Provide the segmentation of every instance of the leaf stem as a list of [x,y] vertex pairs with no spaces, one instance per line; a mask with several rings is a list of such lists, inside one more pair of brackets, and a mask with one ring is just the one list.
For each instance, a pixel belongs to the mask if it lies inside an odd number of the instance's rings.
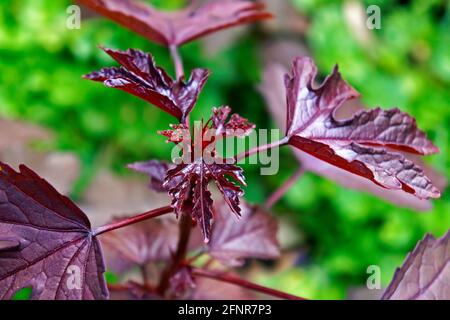
[[300,297],[286,293],[270,288],[259,285],[240,278],[233,275],[215,271],[196,268],[193,268],[192,271],[193,275],[212,279],[224,282],[233,284],[255,291],[278,298],[290,300],[307,300],[304,298]]
[[178,48],[176,45],[170,45],[169,49],[174,65],[175,65],[176,79],[179,80],[184,77],[184,68],[182,59],[179,53]]
[[268,197],[264,205],[265,209],[271,209],[275,203],[277,203],[287,192],[299,178],[304,172],[304,168],[300,167],[294,172],[294,174],[287,179],[283,184]]
[[97,228],[93,232],[93,236],[95,237],[101,234],[105,233],[121,228],[149,219],[155,218],[162,215],[172,212],[173,208],[170,206],[166,206],[164,207],[158,208],[138,215],[105,225]]
[[190,216],[186,213],[182,213],[180,218],[179,227],[179,238],[176,252],[172,259],[172,261],[162,273],[160,282],[157,290],[162,297],[169,286],[171,276],[175,273],[182,264],[186,256],[191,231],[192,227],[192,220]]
[[284,137],[283,139],[267,144],[255,147],[237,155],[234,157],[236,162],[238,162],[242,160],[255,154],[257,154],[263,151],[269,150],[280,146],[285,145],[288,143],[289,139],[288,137]]

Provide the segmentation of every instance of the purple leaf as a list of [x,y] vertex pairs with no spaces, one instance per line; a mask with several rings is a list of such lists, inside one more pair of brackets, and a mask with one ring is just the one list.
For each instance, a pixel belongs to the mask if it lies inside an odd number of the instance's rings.
[[291,75],[286,75],[285,79],[287,91],[287,134],[290,144],[313,156],[352,173],[366,178],[387,189],[403,190],[416,196],[421,199],[436,198],[440,196],[440,192],[425,175],[421,168],[416,165],[399,153],[391,152],[387,147],[398,150],[413,152],[419,154],[431,154],[439,151],[417,127],[414,119],[396,109],[388,110],[375,109],[356,113],[352,118],[341,121],[336,119],[334,115],[335,110],[348,100],[358,96],[357,92],[342,79],[336,67],[319,87],[313,88],[317,70],[311,58],[295,58]]
[[450,300],[450,230],[441,239],[435,239],[432,235],[428,234],[419,242],[416,247],[407,257],[401,268],[397,269],[391,282],[382,297],[383,300]]
[[104,248],[108,268],[117,273],[121,274],[135,266],[143,267],[151,262],[165,261],[169,260],[176,249],[178,238],[178,226],[175,220],[169,219],[152,219],[136,224],[101,235],[100,240]]
[[138,172],[144,173],[150,176],[150,183],[149,187],[153,190],[159,192],[167,192],[167,189],[162,186],[163,183],[169,169],[173,169],[174,165],[170,163],[163,161],[153,160],[149,160],[149,161],[130,164],[127,167]]
[[216,259],[229,266],[239,266],[243,264],[245,258],[274,259],[278,258],[280,254],[279,245],[276,237],[278,228],[277,221],[269,214],[256,207],[251,207],[245,203],[241,204],[242,209],[240,219],[230,213],[229,208],[223,201],[214,206],[215,212],[215,219],[213,227],[211,240],[208,246],[209,254]]
[[[317,158],[302,151],[295,148],[294,153],[305,170],[309,171],[333,180],[346,187],[361,191],[368,192],[395,204],[419,210],[429,210],[432,206],[431,201],[420,199],[409,193],[406,193],[401,190],[390,190],[373,183],[365,178],[354,174],[350,172],[323,161],[317,161]],[[260,85],[260,90],[266,99],[269,110],[277,124],[281,128],[285,131],[286,113],[285,109],[286,97],[286,89],[283,83],[283,78],[287,71],[285,68],[279,65],[272,65],[265,69],[264,82]],[[334,114],[338,119],[348,119],[357,112],[359,112],[364,109],[360,103],[350,100],[336,110]],[[418,163],[425,171],[428,177],[432,178],[433,183],[441,189],[445,188],[446,183],[445,179],[430,168],[421,163],[417,157],[413,160]],[[412,159],[412,154],[407,156]]]
[[234,165],[226,164],[208,164],[202,161],[198,161],[191,164],[181,164],[169,171],[165,184],[173,186],[168,193],[172,198],[172,205],[177,215],[184,211],[189,212],[194,220],[198,223],[201,229],[205,242],[209,242],[211,229],[211,220],[213,217],[212,206],[213,202],[211,196],[208,186],[209,181],[213,180],[223,195],[226,202],[230,208],[236,215],[240,215],[239,199],[243,194],[242,188],[230,181],[227,177],[231,177],[238,182],[245,185],[242,169]]
[[85,214],[67,198],[61,195],[43,179],[25,166],[20,166],[20,172],[16,172],[6,164],[0,163],[0,299],[10,299],[16,291],[25,287],[32,287],[32,299],[107,299],[108,293],[103,275],[104,271],[104,264],[100,244],[93,235],[89,221]]
[[120,68],[115,67],[102,69],[91,73],[84,76],[85,79],[102,82],[108,87],[117,88],[132,94],[154,105],[168,113],[183,121],[191,111],[194,106],[203,87],[209,75],[208,71],[204,69],[194,69],[188,82],[184,82],[182,78],[175,81],[161,68],[156,66],[152,56],[139,50],[131,49],[124,51],[103,48],[104,51],[121,64]]
[[196,1],[186,8],[182,10],[174,12],[164,12],[155,10],[150,5],[130,0],[78,0],[78,2],[90,8],[129,29],[141,35],[154,42],[167,46],[178,46],[210,33],[223,29],[273,17],[270,13],[266,12],[264,4],[248,0],[212,0],[206,1],[200,4]]

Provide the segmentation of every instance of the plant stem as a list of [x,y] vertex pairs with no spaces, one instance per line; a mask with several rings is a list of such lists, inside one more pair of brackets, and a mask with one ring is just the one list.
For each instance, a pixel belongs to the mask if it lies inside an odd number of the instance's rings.
[[193,275],[213,279],[224,282],[233,284],[255,291],[275,297],[283,299],[294,300],[306,300],[305,298],[299,297],[270,288],[259,285],[240,278],[233,275],[215,271],[201,269],[197,268],[193,268],[192,271]]
[[253,155],[261,152],[264,151],[287,144],[289,139],[290,138],[286,137],[282,139],[268,144],[255,147],[235,156],[234,158],[235,158],[236,163],[244,159]]
[[175,273],[182,264],[186,256],[191,231],[192,227],[192,221],[191,216],[185,213],[182,213],[180,218],[179,227],[179,238],[177,247],[177,251],[173,257],[172,262],[168,266],[162,273],[160,282],[157,290],[162,297],[169,286],[171,276]]
[[99,235],[105,233],[121,228],[140,222],[146,220],[150,219],[172,212],[173,208],[170,206],[166,206],[164,207],[158,208],[144,213],[109,224],[96,228],[93,232],[94,237]]
[[175,66],[176,78],[178,80],[179,80],[184,77],[184,71],[183,62],[179,53],[178,48],[176,45],[171,45],[169,48],[172,59]]
[[290,177],[276,190],[269,196],[264,205],[265,209],[271,209],[275,203],[277,203],[286,193],[293,185],[299,178],[304,172],[303,168],[299,167],[294,173],[291,177]]

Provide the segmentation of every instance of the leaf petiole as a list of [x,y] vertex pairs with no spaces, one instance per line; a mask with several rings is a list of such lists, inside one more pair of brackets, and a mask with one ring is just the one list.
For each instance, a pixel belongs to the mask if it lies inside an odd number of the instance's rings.
[[131,225],[137,223],[150,219],[172,212],[173,208],[171,206],[167,206],[159,208],[128,218],[115,222],[99,227],[93,230],[92,234],[95,237],[102,234]]

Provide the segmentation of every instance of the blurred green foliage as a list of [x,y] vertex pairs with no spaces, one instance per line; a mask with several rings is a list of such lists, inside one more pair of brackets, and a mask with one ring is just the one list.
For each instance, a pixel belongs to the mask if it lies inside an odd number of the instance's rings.
[[[80,79],[82,74],[116,64],[98,48],[98,44],[120,49],[139,48],[152,53],[158,63],[173,74],[173,67],[166,49],[152,44],[104,18],[83,20],[81,30],[66,29],[67,8],[71,1],[33,0],[3,0],[0,12],[0,115],[28,120],[52,129],[56,134],[55,142],[40,148],[76,151],[80,155],[83,165],[82,176],[74,191],[78,196],[94,175],[98,166],[108,165],[125,174],[124,164],[151,158],[169,159],[170,146],[155,131],[164,129],[175,120],[147,103],[123,92],[106,88],[100,84]],[[382,28],[370,32],[370,42],[360,41],[346,21],[344,1],[307,0],[282,0],[290,2],[311,21],[305,40],[324,75],[337,62],[345,79],[362,93],[363,101],[368,106],[399,107],[415,116],[419,124],[442,150],[440,155],[428,160],[449,177],[449,150],[448,125],[450,121],[450,52],[449,7],[447,1],[384,1],[378,0],[364,1],[362,5],[378,4],[381,8]],[[350,287],[365,287],[367,265],[381,266],[383,286],[389,282],[394,271],[414,245],[427,232],[441,236],[450,226],[450,199],[446,194],[436,202],[433,212],[422,214],[398,208],[368,195],[345,189],[324,179],[306,173],[276,207],[276,212],[294,220],[305,241],[302,247],[308,254],[296,267],[272,277],[260,278],[261,283],[311,298],[345,298]],[[256,89],[262,68],[259,58],[257,39],[249,33],[214,55],[207,54],[198,41],[181,48],[187,71],[195,67],[209,68],[213,72],[194,111],[193,118],[208,117],[211,107],[228,104],[262,128],[271,127],[262,99]],[[248,185],[246,197],[251,201],[260,202],[297,168],[289,149],[283,149],[280,175],[261,177],[256,166],[245,166]],[[181,0],[154,0],[154,4],[166,9],[176,8],[183,4]]]

